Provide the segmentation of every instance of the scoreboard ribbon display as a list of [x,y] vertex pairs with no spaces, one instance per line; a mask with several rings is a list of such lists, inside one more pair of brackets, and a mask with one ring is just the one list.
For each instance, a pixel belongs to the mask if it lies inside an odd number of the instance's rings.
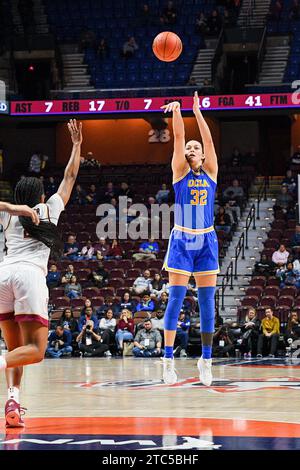
[[[163,111],[159,108],[172,101],[180,101],[183,112],[192,110],[193,102],[193,97],[183,97],[124,98],[103,99],[68,100],[26,101],[10,102],[10,114],[14,116],[40,115],[89,114],[130,113],[155,112]],[[292,93],[237,95],[199,96],[201,110],[213,111],[232,110],[286,108],[300,108],[300,93],[296,92]]]

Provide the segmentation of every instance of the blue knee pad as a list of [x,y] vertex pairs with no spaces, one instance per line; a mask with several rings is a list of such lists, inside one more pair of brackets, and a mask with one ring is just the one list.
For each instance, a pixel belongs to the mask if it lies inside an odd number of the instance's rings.
[[164,319],[164,326],[165,330],[169,330],[173,331],[177,329],[177,323],[180,311],[182,307],[187,288],[186,286],[171,286],[169,289],[169,298],[167,307],[165,312]]
[[214,329],[215,317],[215,299],[214,301],[215,293],[215,287],[199,287],[198,290],[198,301],[199,305],[200,317],[201,333],[214,333],[215,327]]

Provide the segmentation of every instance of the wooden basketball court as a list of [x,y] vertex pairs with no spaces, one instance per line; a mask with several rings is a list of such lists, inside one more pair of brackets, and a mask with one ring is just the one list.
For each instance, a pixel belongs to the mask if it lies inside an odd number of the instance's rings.
[[[139,359],[128,357],[124,358],[85,358],[47,359],[42,363],[25,368],[24,381],[20,404],[28,409],[25,417],[26,425],[24,430],[5,430],[3,418],[1,424],[0,449],[75,450],[186,449],[300,449],[300,361],[290,359],[214,360],[214,383],[209,389],[199,383],[195,359],[176,359],[179,382],[171,387],[161,382],[162,364],[160,359]],[[2,377],[1,390],[2,404],[6,399],[6,388]]]

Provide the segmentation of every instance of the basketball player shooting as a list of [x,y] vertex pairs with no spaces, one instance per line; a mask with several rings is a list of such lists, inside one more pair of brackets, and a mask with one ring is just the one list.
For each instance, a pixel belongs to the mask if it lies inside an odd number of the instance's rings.
[[0,265],[0,326],[8,351],[5,357],[0,355],[0,369],[5,370],[8,389],[8,398],[5,408],[6,427],[24,427],[22,416],[23,410],[20,406],[19,397],[19,392],[23,371],[23,366],[43,361],[47,345],[48,331],[48,289],[46,284],[47,266],[51,249],[58,255],[62,254],[63,244],[57,226],[60,215],[68,202],[79,170],[82,138],[82,124],[77,125],[76,120],[69,120],[68,127],[73,145],[71,156],[64,173],[64,178],[59,187],[58,191],[45,203],[44,189],[41,180],[33,177],[23,178],[17,183],[14,196],[16,205],[0,202],[0,222],[4,228],[7,249],[7,253]]
[[202,350],[202,355],[198,362],[200,381],[207,386],[211,385],[212,379],[212,344],[214,329],[215,303],[214,299],[217,276],[219,271],[218,258],[218,242],[214,227],[214,204],[218,167],[217,158],[210,130],[200,110],[198,92],[194,93],[193,111],[197,121],[203,144],[196,140],[192,140],[185,143],[185,130],[179,102],[173,102],[162,107],[165,113],[172,112],[173,116],[174,150],[172,162],[173,180],[175,195],[175,225],[170,235],[169,244],[165,259],[163,268],[169,272],[169,300],[164,319],[165,356],[163,360],[164,368],[163,379],[166,384],[174,384],[178,380],[174,365],[173,350],[178,318],[186,293],[189,278],[193,274],[197,283],[201,330]]

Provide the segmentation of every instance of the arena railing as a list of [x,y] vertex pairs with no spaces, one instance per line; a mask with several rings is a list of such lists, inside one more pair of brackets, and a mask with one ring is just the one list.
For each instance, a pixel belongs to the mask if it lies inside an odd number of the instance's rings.
[[[233,261],[231,261],[227,268],[226,272],[223,277],[221,289],[220,289],[218,290],[218,294],[220,297],[220,290],[221,290],[221,308],[223,312],[225,309],[225,293],[226,289],[230,284],[230,290],[233,290]],[[217,310],[218,312],[218,308],[217,306]]]
[[264,179],[264,181],[261,186],[258,192],[258,195],[256,201],[256,219],[259,220],[260,218],[260,204],[263,198],[264,202],[265,201],[267,200],[267,189],[269,186],[269,176],[265,176]]

